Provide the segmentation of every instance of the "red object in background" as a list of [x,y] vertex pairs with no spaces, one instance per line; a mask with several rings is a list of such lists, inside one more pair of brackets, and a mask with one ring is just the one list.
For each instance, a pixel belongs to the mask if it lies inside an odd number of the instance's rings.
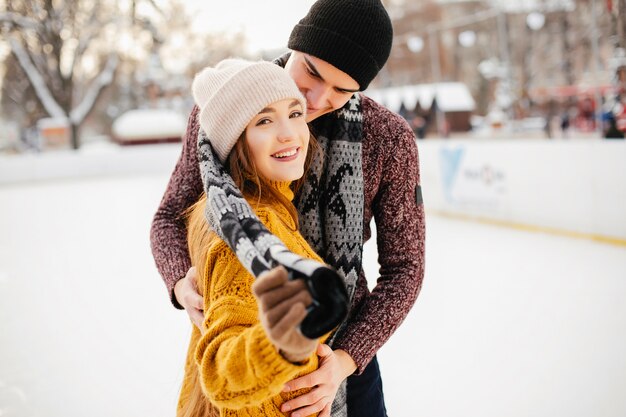
[[594,116],[595,112],[596,105],[594,100],[590,97],[586,96],[581,98],[578,102],[578,114],[575,120],[575,125],[578,129],[582,131],[589,132],[595,130],[596,125],[596,121]]
[[603,95],[614,90],[614,86],[610,85],[602,85],[595,87],[591,87],[571,85],[561,85],[563,86],[539,87],[529,90],[529,96],[534,100],[539,101],[551,99],[564,99],[572,97],[577,97],[592,96],[597,88],[602,96]]

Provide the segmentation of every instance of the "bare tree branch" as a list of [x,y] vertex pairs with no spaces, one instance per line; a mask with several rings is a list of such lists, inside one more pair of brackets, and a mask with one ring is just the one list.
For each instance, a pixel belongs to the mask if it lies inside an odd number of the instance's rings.
[[59,105],[52,95],[44,80],[39,72],[34,66],[30,59],[28,54],[24,49],[19,41],[17,41],[14,37],[10,37],[9,42],[13,52],[19,63],[29,79],[41,103],[50,116],[62,118],[67,117],[64,111]]
[[109,56],[109,57],[105,66],[89,87],[81,103],[70,112],[70,119],[73,125],[80,125],[84,119],[91,110],[103,89],[113,81],[113,77],[119,61],[117,55],[113,54]]
[[70,72],[67,78],[71,79],[74,74],[75,65],[80,59],[92,42],[97,36],[102,27],[109,22],[99,22],[98,17],[100,13],[100,2],[96,2],[85,28],[87,28],[87,33],[81,33],[78,39],[79,42],[73,55],[70,67]]
[[163,17],[166,17],[162,9],[156,4],[154,0],[147,0],[150,5]]
[[[53,71],[51,71],[48,65],[47,55],[38,49],[43,49],[45,44],[38,35],[38,31],[33,33],[29,32],[27,33],[22,31],[13,35],[16,42],[18,34],[25,46],[24,51],[40,75],[48,80],[51,78]],[[21,41],[19,45],[22,45]]]
[[15,12],[5,12],[0,14],[0,23],[6,23],[4,24],[14,25],[23,29],[29,29],[38,30],[41,26],[39,22],[35,19],[27,17]]

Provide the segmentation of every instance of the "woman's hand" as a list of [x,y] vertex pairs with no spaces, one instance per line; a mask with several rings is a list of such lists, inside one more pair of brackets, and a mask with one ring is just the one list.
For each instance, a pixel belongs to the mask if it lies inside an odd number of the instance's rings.
[[334,351],[326,344],[318,346],[317,353],[320,358],[319,368],[311,373],[291,381],[285,385],[284,391],[292,391],[304,388],[313,388],[309,392],[284,403],[281,407],[282,412],[294,410],[290,417],[303,417],[320,411],[319,417],[330,417],[331,406],[341,383],[356,370],[356,365],[351,357],[344,351],[340,349]]
[[287,272],[284,267],[280,266],[260,275],[253,284],[252,290],[258,302],[259,314],[260,321],[269,339],[287,360],[296,363],[308,359],[315,350],[319,342],[308,338],[302,335],[299,329],[300,324],[307,314],[306,308],[312,303],[312,298],[303,279],[289,280]]

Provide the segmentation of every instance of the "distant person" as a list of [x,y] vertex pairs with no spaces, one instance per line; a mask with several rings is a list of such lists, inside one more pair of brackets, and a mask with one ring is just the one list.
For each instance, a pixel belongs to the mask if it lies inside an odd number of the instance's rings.
[[569,138],[570,118],[569,111],[567,110],[565,111],[564,111],[561,117],[561,121],[560,126],[563,138]]
[[616,117],[612,114],[605,119],[605,125],[606,127],[604,133],[604,137],[608,139],[625,139],[625,133],[618,129]]
[[[324,159],[316,159],[295,200],[299,215],[301,232],[315,251],[344,276],[351,302],[350,315],[329,342],[332,349],[321,354],[319,370],[287,383],[287,389],[313,388],[309,394],[299,396],[283,404],[281,411],[300,410],[295,415],[319,412],[335,399],[333,416],[347,415],[373,417],[386,415],[381,378],[376,354],[406,318],[421,288],[424,272],[425,224],[415,135],[405,120],[362,94],[387,61],[393,38],[391,21],[380,0],[318,0],[300,22],[294,26],[288,42],[291,51],[274,62],[285,68],[307,100],[307,123],[322,147]],[[151,232],[152,252],[173,303],[177,308],[185,308],[194,323],[201,326],[204,317],[202,297],[197,292],[197,276],[186,245],[186,225],[181,215],[199,198],[202,188],[196,149],[199,134],[198,111],[196,106],[191,113],[181,155],[153,221]],[[370,225],[373,218],[376,222],[380,277],[371,277],[377,284],[370,293],[362,265],[362,246],[371,236]]]
[[423,115],[419,114],[417,114],[412,120],[411,126],[418,139],[424,139],[426,135],[427,125],[427,120]]
[[556,102],[552,99],[550,99],[547,105],[545,120],[544,130],[546,135],[548,139],[552,139],[554,135],[553,130],[553,124],[556,112]]
[[405,102],[402,102],[398,111],[398,114],[403,117],[403,118],[409,122],[410,122],[412,118],[414,115],[412,111],[409,111],[404,103]]
[[608,139],[623,139],[625,138],[625,134],[617,128],[617,124],[615,118],[611,118],[608,123],[608,127],[606,131],[605,132],[604,137]]
[[[622,139],[625,137],[626,125],[626,95],[623,96],[619,94],[614,97],[607,98],[603,106],[602,118],[603,126],[603,136],[608,139]],[[620,116],[623,121],[623,129],[620,129]]]

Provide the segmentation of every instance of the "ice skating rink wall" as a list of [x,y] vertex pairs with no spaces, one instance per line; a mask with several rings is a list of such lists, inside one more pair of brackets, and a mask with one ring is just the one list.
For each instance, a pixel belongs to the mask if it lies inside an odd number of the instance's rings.
[[[578,235],[626,244],[626,141],[593,139],[579,140],[511,139],[428,139],[418,141],[424,202],[428,212],[502,223],[506,225]],[[32,182],[115,175],[144,174],[148,175],[171,171],[180,153],[180,144],[163,144],[122,147],[112,145],[97,147],[85,147],[76,152],[69,151],[13,156],[0,156],[0,186]]]
[[582,140],[528,140],[520,139],[462,140],[428,139],[418,141],[422,181],[422,191],[426,209],[440,214],[477,219],[521,227],[578,235],[626,244],[626,141],[592,139]]

